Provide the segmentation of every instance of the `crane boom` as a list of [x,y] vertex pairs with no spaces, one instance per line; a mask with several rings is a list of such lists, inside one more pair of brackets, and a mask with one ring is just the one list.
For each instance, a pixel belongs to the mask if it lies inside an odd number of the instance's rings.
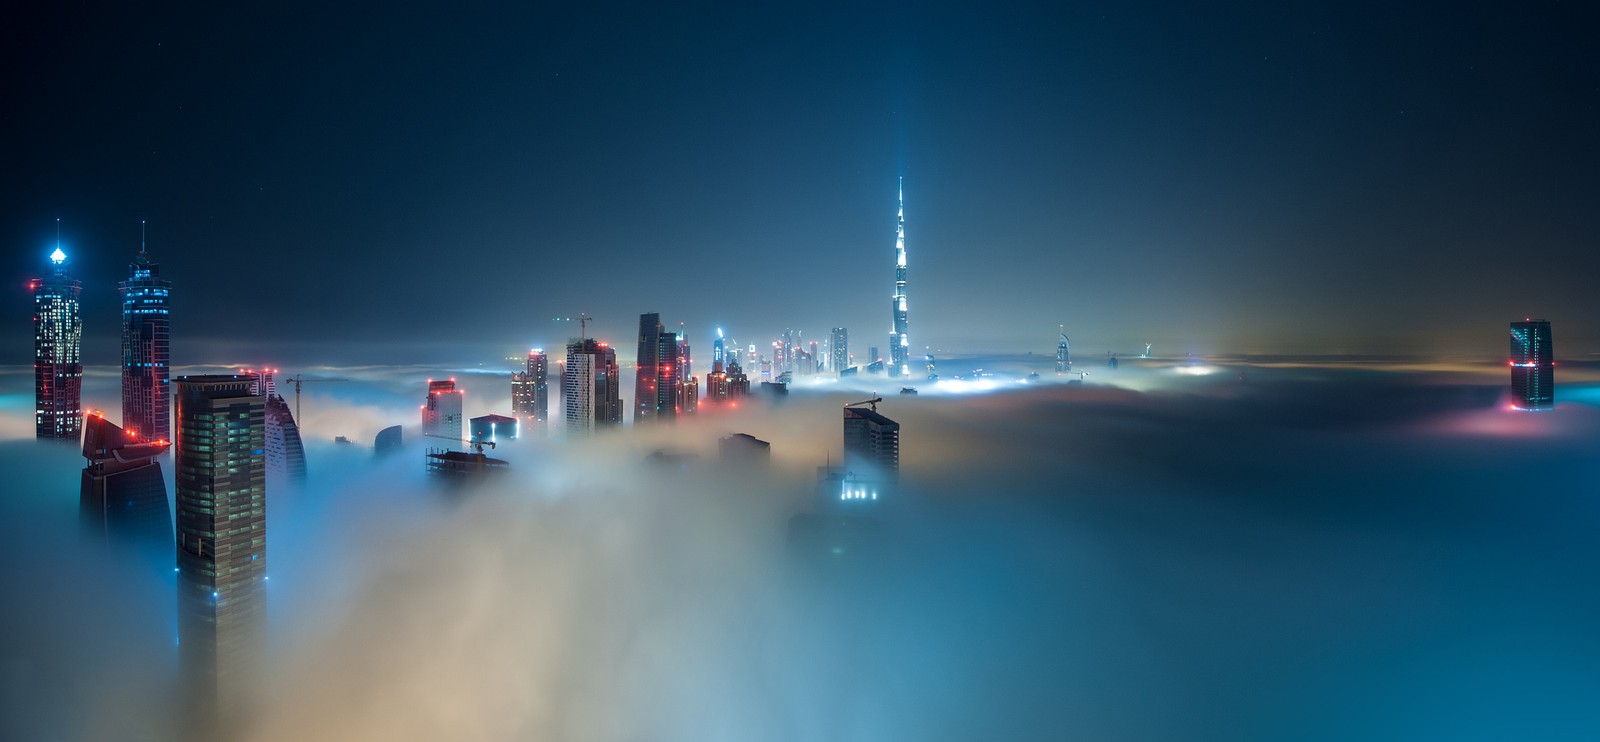
[[476,454],[483,455],[483,446],[487,446],[492,449],[497,447],[495,441],[487,441],[477,438],[470,440],[461,439],[449,436],[428,433],[424,433],[424,437],[431,437],[459,443],[464,443],[473,448]]
[[285,378],[283,381],[287,383],[293,383],[296,397],[295,416],[295,420],[297,424],[303,424],[303,420],[300,415],[300,395],[302,383],[320,382],[345,382],[350,380],[343,378],[303,378],[300,374],[293,377]]
[[871,410],[875,412],[876,410],[876,404],[884,400],[880,397],[876,397],[872,399],[844,404],[844,407],[849,408],[864,405],[871,405]]

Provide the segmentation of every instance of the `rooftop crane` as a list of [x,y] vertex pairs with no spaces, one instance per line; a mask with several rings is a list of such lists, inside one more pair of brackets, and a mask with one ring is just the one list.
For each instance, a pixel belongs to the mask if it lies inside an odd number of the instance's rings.
[[880,402],[884,401],[882,397],[876,396],[872,399],[844,404],[845,408],[855,407],[863,405],[871,405],[871,411],[876,412],[876,404]]
[[295,420],[297,424],[303,425],[303,420],[300,414],[300,395],[302,383],[323,382],[345,382],[350,380],[343,378],[304,378],[297,374],[296,376],[283,379],[284,383],[293,383],[296,397],[295,414]]
[[424,434],[425,437],[431,437],[461,443],[465,443],[474,450],[477,455],[483,455],[483,447],[487,446],[491,448],[496,448],[496,443],[493,441],[486,441],[476,437],[471,440],[466,440],[448,436],[433,434]]

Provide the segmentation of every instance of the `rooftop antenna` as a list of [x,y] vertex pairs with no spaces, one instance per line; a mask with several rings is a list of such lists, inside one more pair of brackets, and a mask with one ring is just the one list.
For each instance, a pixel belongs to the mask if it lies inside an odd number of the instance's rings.
[[141,246],[140,255],[146,255],[146,220],[141,220]]

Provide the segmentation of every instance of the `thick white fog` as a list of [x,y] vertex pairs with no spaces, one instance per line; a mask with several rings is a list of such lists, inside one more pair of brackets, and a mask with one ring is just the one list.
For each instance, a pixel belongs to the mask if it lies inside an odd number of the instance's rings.
[[[246,739],[575,740],[1531,737],[1600,733],[1587,706],[1600,687],[1596,541],[1600,389],[1584,368],[1568,370],[1553,413],[1509,413],[1495,369],[1292,363],[1155,364],[1090,375],[1087,384],[1017,383],[1027,364],[1018,360],[985,390],[924,383],[918,396],[886,395],[878,410],[902,423],[902,486],[838,552],[796,536],[796,515],[829,512],[815,488],[815,468],[840,456],[840,407],[874,389],[798,385],[786,398],[709,411],[671,427],[623,428],[580,441],[532,435],[494,449],[511,473],[483,489],[447,493],[425,478],[416,412],[426,378],[450,369],[322,369],[353,381],[305,388],[303,403],[311,484],[303,491],[268,492],[270,662]],[[3,378],[0,454],[10,484],[1,512],[0,573],[8,607],[0,633],[0,734],[9,739],[168,739],[178,714],[171,568],[86,546],[77,539],[77,451],[32,441],[26,369],[10,369]],[[510,410],[505,375],[459,371],[469,416]],[[772,441],[772,466],[753,470],[720,465],[715,442],[733,431]],[[407,425],[405,451],[375,459],[371,435],[395,422]],[[99,372],[87,384],[86,404],[111,409],[116,377]],[[645,461],[658,448],[696,456],[668,466]]]

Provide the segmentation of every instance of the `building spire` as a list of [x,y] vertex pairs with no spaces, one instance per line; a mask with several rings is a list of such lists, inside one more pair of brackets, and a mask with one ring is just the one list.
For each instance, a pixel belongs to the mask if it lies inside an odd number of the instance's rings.
[[146,220],[141,220],[141,244],[140,255],[143,256],[147,254],[146,247]]

